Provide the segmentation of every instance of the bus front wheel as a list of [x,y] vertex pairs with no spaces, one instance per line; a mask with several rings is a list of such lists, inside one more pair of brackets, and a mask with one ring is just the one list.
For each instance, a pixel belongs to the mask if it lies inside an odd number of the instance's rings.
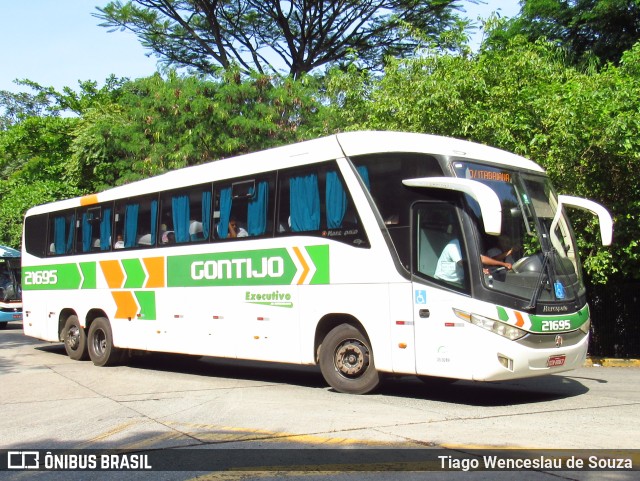
[[350,324],[341,324],[330,331],[324,339],[320,348],[319,362],[321,371],[327,383],[337,391],[352,394],[365,394],[375,389],[380,384],[380,377],[375,368],[373,353],[370,343],[360,330]]
[[107,366],[115,364],[121,360],[122,354],[120,349],[114,347],[113,342],[112,332],[109,321],[106,318],[102,317],[96,319],[92,322],[88,332],[88,349],[89,357],[96,366]]
[[72,315],[67,318],[63,330],[62,337],[67,355],[73,360],[86,360],[88,357],[86,332],[85,331],[80,324],[77,315]]

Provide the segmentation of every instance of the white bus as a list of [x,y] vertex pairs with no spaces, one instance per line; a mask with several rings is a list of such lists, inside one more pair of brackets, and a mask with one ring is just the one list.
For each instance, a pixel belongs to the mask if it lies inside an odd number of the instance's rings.
[[123,362],[130,351],[142,350],[310,365],[318,365],[327,383],[340,392],[365,393],[375,389],[384,374],[491,381],[551,374],[581,366],[587,353],[590,319],[575,240],[562,205],[574,205],[599,215],[603,244],[611,243],[612,220],[604,208],[590,201],[556,194],[541,167],[520,156],[471,142],[421,134],[390,132],[345,133],[178,170],[96,194],[31,208],[25,217],[23,247],[24,333],[40,339],[63,342],[70,358],[88,359],[101,366]]

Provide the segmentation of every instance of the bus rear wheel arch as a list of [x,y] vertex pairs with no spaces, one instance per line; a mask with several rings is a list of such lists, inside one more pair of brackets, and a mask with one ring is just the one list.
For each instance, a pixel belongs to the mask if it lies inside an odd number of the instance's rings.
[[123,351],[113,345],[113,338],[112,331],[109,320],[104,317],[97,317],[90,325],[87,337],[88,354],[95,366],[108,366],[116,364],[121,361],[123,355]]
[[340,324],[327,333],[323,340],[319,350],[319,362],[321,371],[327,383],[337,391],[352,394],[365,394],[374,390],[380,384],[380,376],[375,367],[373,352],[370,342],[361,330],[350,324]]
[[64,343],[65,350],[70,359],[75,360],[87,360],[89,356],[87,346],[87,337],[85,329],[80,324],[78,317],[74,314],[67,317],[63,328],[61,337]]

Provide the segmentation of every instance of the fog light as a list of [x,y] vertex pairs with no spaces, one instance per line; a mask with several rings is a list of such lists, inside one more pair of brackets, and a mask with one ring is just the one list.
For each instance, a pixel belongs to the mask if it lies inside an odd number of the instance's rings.
[[505,356],[498,354],[498,359],[501,365],[507,369],[511,371],[513,371],[513,360]]

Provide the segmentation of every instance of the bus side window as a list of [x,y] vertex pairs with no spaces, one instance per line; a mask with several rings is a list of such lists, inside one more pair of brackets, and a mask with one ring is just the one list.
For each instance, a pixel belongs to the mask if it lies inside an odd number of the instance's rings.
[[50,253],[49,245],[47,242],[47,236],[42,234],[47,232],[47,224],[48,214],[38,214],[32,216],[26,217],[24,227],[25,231],[24,242],[25,242],[24,247],[29,254],[39,257],[43,257]]
[[216,225],[214,231],[215,237],[219,239],[226,239],[263,236],[271,233],[273,221],[273,201],[274,183],[273,175],[258,178],[234,180],[226,182],[216,188],[215,214],[216,218]]
[[100,207],[93,207],[83,210],[79,210],[77,214],[78,218],[77,222],[76,237],[76,253],[82,253],[110,250],[111,240],[111,212],[112,210],[110,206]]
[[369,247],[369,242],[353,201],[335,162],[329,162],[301,170],[291,171],[282,175],[279,190],[279,205],[277,225],[278,234],[301,233],[320,236],[361,247]]
[[74,236],[75,231],[76,217],[74,211],[68,212],[59,212],[49,217],[49,255],[60,255],[71,254],[73,247]]
[[456,213],[455,207],[450,204],[438,202],[419,203],[414,210],[416,228],[414,241],[415,251],[415,271],[419,274],[437,282],[446,284],[457,289],[465,289],[468,284],[468,268],[465,259],[465,252],[461,229]]
[[126,249],[140,247],[150,247],[155,245],[157,239],[158,199],[154,196],[143,198],[130,198],[122,201],[116,204],[114,221],[115,223],[115,237],[111,238],[115,249],[125,248]]
[[162,197],[161,201],[160,229],[158,233],[158,245],[179,244],[194,242],[201,242],[209,239],[211,228],[211,184],[205,184],[186,190],[182,190],[165,193]]

